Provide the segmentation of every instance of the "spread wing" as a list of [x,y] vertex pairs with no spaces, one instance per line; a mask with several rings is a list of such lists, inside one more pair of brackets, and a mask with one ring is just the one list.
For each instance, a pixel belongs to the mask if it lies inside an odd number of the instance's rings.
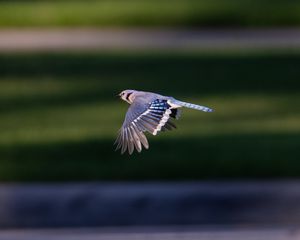
[[179,109],[175,109],[169,104],[167,100],[156,99],[150,103],[146,104],[144,103],[140,103],[137,101],[131,104],[126,114],[125,120],[123,124],[115,143],[117,146],[116,150],[121,149],[122,154],[128,149],[130,155],[135,149],[140,153],[143,145],[148,150],[149,146],[146,136],[144,134],[146,131],[154,135],[155,135],[160,131],[171,130],[177,127],[170,121],[170,116],[177,119],[179,116]]

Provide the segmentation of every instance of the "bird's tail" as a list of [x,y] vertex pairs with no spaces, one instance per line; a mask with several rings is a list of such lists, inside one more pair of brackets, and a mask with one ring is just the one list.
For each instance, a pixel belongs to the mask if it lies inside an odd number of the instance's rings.
[[180,106],[189,108],[201,111],[208,112],[213,112],[213,109],[203,106],[190,103],[179,101],[175,99],[174,100],[173,98],[172,103]]

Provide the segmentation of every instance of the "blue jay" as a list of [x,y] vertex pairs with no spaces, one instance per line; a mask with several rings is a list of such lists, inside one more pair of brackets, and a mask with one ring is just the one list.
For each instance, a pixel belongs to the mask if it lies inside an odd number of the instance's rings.
[[124,90],[119,95],[121,99],[129,103],[130,106],[126,114],[125,119],[115,142],[117,145],[116,150],[121,149],[121,155],[128,149],[129,154],[132,154],[135,148],[140,153],[143,145],[146,149],[150,148],[144,132],[148,132],[155,136],[160,131],[171,130],[177,127],[170,120],[170,118],[178,119],[180,116],[180,107],[185,107],[206,112],[212,112],[213,110],[207,107],[180,101],[177,100],[172,97],[165,96],[154,93],[132,90]]

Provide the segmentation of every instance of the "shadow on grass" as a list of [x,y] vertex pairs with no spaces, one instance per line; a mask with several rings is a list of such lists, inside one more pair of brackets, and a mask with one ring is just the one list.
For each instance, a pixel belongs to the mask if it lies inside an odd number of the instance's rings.
[[[43,54],[6,54],[0,56],[0,78],[4,79],[11,78],[16,78],[15,84],[18,85],[18,81],[35,80],[39,82],[46,78],[60,89],[60,81],[70,81],[70,88],[74,88],[74,91],[62,91],[58,94],[40,95],[32,94],[25,97],[21,95],[6,99],[1,99],[0,108],[2,112],[53,106],[61,106],[98,101],[110,101],[121,90],[130,88],[157,92],[178,97],[186,97],[195,95],[200,96],[212,94],[254,92],[270,93],[275,92],[294,92],[300,90],[300,67],[300,55],[295,54],[275,55],[255,55],[247,56],[231,54],[220,55],[176,54],[133,54],[100,53],[90,54]],[[76,84],[71,82],[76,78]]]
[[9,54],[0,56],[0,76],[4,77],[11,76],[16,76],[43,77],[47,76],[56,77],[69,77],[71,82],[72,77],[81,78],[85,81],[89,77],[97,78],[100,81],[108,81],[112,87],[116,88],[116,83],[122,85],[123,80],[129,80],[133,87],[146,87],[152,90],[169,90],[169,92],[182,93],[183,89],[189,94],[195,93],[218,92],[224,92],[242,90],[252,91],[253,90],[262,90],[266,91],[279,90],[295,90],[296,86],[300,86],[299,80],[300,70],[298,67],[300,63],[300,55],[295,54],[271,55],[264,55],[260,54],[247,56],[234,54],[216,55],[186,54],[149,54],[116,54],[110,53],[103,54],[99,53],[91,54],[19,54],[15,55]]
[[300,155],[299,148],[300,134],[256,135],[243,135],[172,139],[150,140],[150,149],[140,154],[136,153],[131,156],[114,152],[111,140],[101,140],[95,139],[87,141],[70,143],[43,144],[2,147],[0,151],[0,181],[77,181],[100,180],[118,181],[123,180],[127,181],[144,180],[197,180],[201,179],[268,178],[283,178],[300,177]]
[[[17,96],[12,99],[2,99],[0,103],[0,112],[7,113],[16,111],[21,110],[45,109],[55,107],[75,106],[75,105],[92,103],[97,102],[104,102],[102,101],[108,102],[107,99],[111,102],[116,101],[117,103],[117,98],[114,97],[118,92],[111,89],[107,90],[106,88],[102,88],[98,88],[90,89],[85,90],[83,89],[77,91],[62,93],[64,94],[54,95],[56,94],[45,96],[34,96],[36,95],[23,97],[21,96]],[[82,84],[85,84],[83,80]]]

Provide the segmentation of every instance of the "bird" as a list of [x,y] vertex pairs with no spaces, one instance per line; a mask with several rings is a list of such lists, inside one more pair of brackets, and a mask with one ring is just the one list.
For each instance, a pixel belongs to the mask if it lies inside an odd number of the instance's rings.
[[144,133],[147,132],[155,136],[158,132],[175,129],[176,125],[170,119],[174,119],[178,120],[181,114],[181,110],[178,108],[184,107],[206,112],[213,112],[213,109],[203,106],[181,101],[169,96],[164,96],[156,93],[133,90],[128,89],[123,91],[120,94],[116,95],[126,102],[130,104],[123,123],[120,129],[115,143],[116,147],[116,151],[121,149],[121,154],[125,153],[127,149],[130,156],[136,148],[137,152],[142,152],[142,147],[148,150],[149,146],[148,141]]

